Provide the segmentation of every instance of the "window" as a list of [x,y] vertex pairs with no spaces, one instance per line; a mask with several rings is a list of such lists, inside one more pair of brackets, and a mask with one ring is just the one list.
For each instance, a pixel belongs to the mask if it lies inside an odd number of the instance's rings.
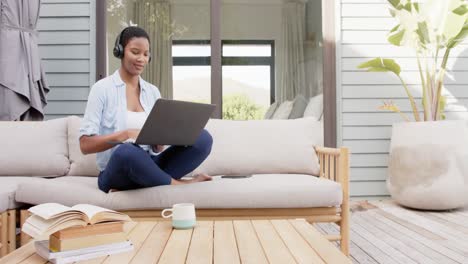
[[[239,120],[262,119],[267,108],[274,99],[274,41],[270,40],[265,41],[251,40],[236,41],[232,40],[223,40],[222,45],[223,107],[223,118]],[[210,102],[210,43],[206,40],[189,41],[179,40],[173,42],[172,52],[173,56],[173,91],[174,99],[201,102]]]
[[172,49],[173,63],[173,99],[178,100],[206,103],[211,103],[211,78],[210,59],[211,49],[209,41],[187,41],[179,40],[177,41],[173,41]]

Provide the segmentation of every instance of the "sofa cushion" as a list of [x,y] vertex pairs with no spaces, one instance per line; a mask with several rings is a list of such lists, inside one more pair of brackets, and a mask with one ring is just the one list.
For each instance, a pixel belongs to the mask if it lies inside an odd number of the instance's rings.
[[33,181],[21,184],[15,197],[19,201],[34,204],[50,202],[57,202],[70,206],[80,203],[89,203],[117,210],[142,209],[157,209],[170,207],[176,203],[189,202],[194,203],[197,208],[301,208],[339,206],[342,201],[342,189],[338,183],[308,175],[296,174],[284,175],[276,174],[268,175],[254,175],[250,178],[232,179],[223,179],[215,176],[213,181],[179,185],[167,185],[135,190],[114,192],[107,194],[99,190],[97,186],[97,178],[67,176],[54,179],[32,179]]
[[96,154],[83,155],[80,149],[79,142],[79,130],[82,119],[76,116],[70,116],[68,119],[68,144],[70,165],[70,169],[67,175],[78,176],[98,176],[99,172],[96,161]]
[[304,112],[304,117],[313,117],[317,120],[321,120],[323,115],[323,94],[319,94],[311,98],[310,99]]
[[60,203],[68,206],[81,203],[87,203],[102,206],[107,206],[109,203],[109,199],[111,196],[99,190],[97,186],[97,177],[77,176],[63,176],[65,177],[49,178],[32,178],[29,182],[21,184],[17,189],[15,197],[16,201],[31,204],[38,204],[52,201]]
[[270,106],[266,112],[264,116],[264,119],[271,119],[278,106],[279,103],[278,102],[274,102],[274,103],[270,105]]
[[6,177],[0,177],[0,212],[4,212],[5,210],[18,208],[22,206],[22,204],[15,201],[15,193],[17,189],[20,184],[32,180],[31,177],[17,177],[13,176],[9,177],[5,176]]
[[314,147],[321,144],[322,138],[322,128],[320,123],[312,118],[302,118],[291,120],[262,120],[238,121],[211,119],[206,126],[213,138],[213,147],[209,156],[193,173],[206,173],[212,175],[260,174],[273,173],[293,173],[319,175],[319,166]]
[[67,133],[67,118],[63,118],[46,121],[18,122],[0,122],[0,137],[2,141],[0,155],[0,176],[27,176],[31,175],[42,176],[63,176],[68,172],[70,164],[68,158]]
[[288,119],[293,107],[293,102],[292,100],[290,101],[286,101],[280,104],[272,116],[271,119]]
[[300,95],[300,94],[296,96],[293,102],[293,106],[289,116],[288,119],[295,119],[300,118],[304,116],[304,112],[307,106],[308,102],[306,98],[302,95]]

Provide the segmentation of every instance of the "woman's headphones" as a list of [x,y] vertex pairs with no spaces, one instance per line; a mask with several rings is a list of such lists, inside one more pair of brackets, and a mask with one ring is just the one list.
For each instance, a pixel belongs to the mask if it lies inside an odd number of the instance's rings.
[[128,27],[124,29],[123,29],[121,33],[119,33],[116,39],[115,44],[113,50],[113,54],[115,57],[120,59],[123,58],[124,54],[124,48],[121,42],[121,39],[122,35]]
[[[122,44],[122,36],[124,33],[129,27],[123,29],[119,35],[117,36],[113,50],[113,55],[117,58],[122,59],[124,55],[124,48]],[[151,62],[151,53],[150,53],[148,62]]]

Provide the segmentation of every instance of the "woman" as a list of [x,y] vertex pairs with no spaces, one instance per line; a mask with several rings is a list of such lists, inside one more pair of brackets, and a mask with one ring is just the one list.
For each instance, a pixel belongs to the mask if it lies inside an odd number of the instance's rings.
[[142,29],[137,27],[127,27],[117,37],[114,50],[114,55],[121,59],[121,66],[114,74],[103,79],[94,84],[90,92],[85,113],[80,130],[80,147],[83,154],[97,153],[97,162],[100,173],[98,179],[98,187],[106,193],[115,190],[125,190],[164,185],[183,184],[211,180],[211,177],[205,174],[198,175],[190,180],[180,180],[183,176],[191,172],[203,162],[211,151],[212,141],[211,135],[204,129],[194,145],[188,147],[172,146],[163,151],[163,146],[149,146],[130,143],[121,144],[116,146],[109,143],[111,141],[130,141],[136,139],[152,107],[157,99],[161,97],[158,89],[153,85],[143,80],[140,76],[150,59],[150,42],[148,34]]

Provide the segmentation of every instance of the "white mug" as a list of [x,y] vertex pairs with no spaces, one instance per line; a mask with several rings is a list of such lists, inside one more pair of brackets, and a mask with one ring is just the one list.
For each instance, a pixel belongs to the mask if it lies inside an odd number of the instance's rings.
[[[181,204],[176,204],[171,208],[162,210],[161,214],[163,218],[168,218],[172,217],[172,226],[177,229],[190,229],[196,225],[196,219],[195,208],[194,204],[190,203],[179,203]],[[164,214],[167,212],[172,212],[168,215]]]

